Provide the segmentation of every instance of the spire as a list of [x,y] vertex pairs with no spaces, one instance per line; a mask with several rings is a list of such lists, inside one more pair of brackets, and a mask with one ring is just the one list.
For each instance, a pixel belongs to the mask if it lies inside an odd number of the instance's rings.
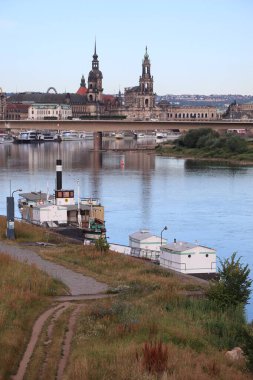
[[149,56],[147,50],[147,45],[146,47],[144,57],[144,59],[149,59]]
[[96,39],[95,37],[95,41],[94,52],[93,59],[96,60],[97,60],[98,56],[96,52]]

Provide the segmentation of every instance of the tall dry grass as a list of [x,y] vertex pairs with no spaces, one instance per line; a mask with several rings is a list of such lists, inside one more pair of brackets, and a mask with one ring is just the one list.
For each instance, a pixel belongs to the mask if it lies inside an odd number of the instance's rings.
[[31,332],[32,325],[36,317],[49,303],[47,296],[54,295],[62,293],[62,285],[34,267],[15,261],[7,255],[0,254],[0,348],[0,379],[8,379],[12,373],[14,374]]

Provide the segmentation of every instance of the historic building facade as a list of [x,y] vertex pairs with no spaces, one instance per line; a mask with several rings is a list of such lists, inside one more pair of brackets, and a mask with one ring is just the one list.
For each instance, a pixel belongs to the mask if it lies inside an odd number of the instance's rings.
[[[147,49],[145,50],[139,82],[137,86],[125,88],[124,94],[110,95],[103,93],[103,74],[99,67],[99,63],[95,41],[94,52],[92,59],[91,69],[88,75],[87,86],[83,74],[81,78],[80,86],[76,93],[70,93],[58,94],[53,87],[54,93],[50,93],[49,90],[45,93],[21,93],[11,95],[8,99],[8,119],[22,119],[28,117],[28,106],[35,104],[51,104],[60,105],[65,104],[71,107],[73,115],[68,117],[89,119],[90,118],[108,118],[125,117],[130,120],[136,121],[177,120],[213,120],[217,118],[217,112],[215,107],[201,106],[203,107],[185,107],[172,105],[165,101],[156,104],[156,95],[154,92],[154,81],[151,72],[151,63]],[[6,114],[6,100],[2,93],[0,93],[0,117]],[[22,107],[17,105],[17,103],[24,105]]]

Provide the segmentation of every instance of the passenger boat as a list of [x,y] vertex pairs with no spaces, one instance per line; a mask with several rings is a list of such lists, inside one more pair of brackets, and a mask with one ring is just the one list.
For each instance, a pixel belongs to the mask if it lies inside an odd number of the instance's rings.
[[60,134],[54,131],[42,131],[41,134],[41,140],[43,140],[43,142],[58,142],[62,141]]
[[43,138],[42,133],[36,130],[28,130],[26,131],[20,131],[18,135],[14,137],[14,142],[19,143],[36,143],[44,141],[43,140]]
[[0,136],[0,144],[4,144],[13,143],[14,141],[14,139],[12,135],[8,134],[1,133]]
[[83,239],[91,240],[95,240],[101,237],[106,238],[106,231],[104,217],[104,209],[98,198],[83,198],[75,200],[73,189],[62,189],[62,171],[61,160],[57,160],[56,169],[56,189],[53,196],[46,192],[37,192],[23,193],[19,194],[20,198],[19,203],[19,207],[22,218],[28,222],[57,230],[62,233],[67,232],[80,231],[77,233],[81,233]]
[[62,141],[81,141],[85,140],[85,132],[74,131],[70,130],[71,131],[63,131],[60,135]]

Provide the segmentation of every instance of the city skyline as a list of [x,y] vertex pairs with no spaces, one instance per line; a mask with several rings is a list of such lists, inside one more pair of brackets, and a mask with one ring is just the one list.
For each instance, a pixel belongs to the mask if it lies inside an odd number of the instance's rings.
[[249,0],[236,1],[226,0],[156,1],[130,0],[126,2],[113,0],[92,2],[76,0],[72,2],[55,0],[52,4],[47,0],[34,2],[27,0],[20,2],[16,0],[0,0],[1,5],[0,28],[2,39],[1,79],[0,86],[5,92],[38,91],[44,92],[52,85],[59,92],[76,92],[79,87],[81,76],[84,75],[86,82],[91,66],[95,37],[97,41],[97,51],[103,78],[104,93],[115,93],[127,87],[138,85],[142,61],[147,45],[151,63],[151,72],[154,77],[154,90],[158,95],[171,94],[252,94],[253,84],[251,69],[253,65],[253,54],[250,48],[252,39],[251,17],[253,9],[253,3]]

